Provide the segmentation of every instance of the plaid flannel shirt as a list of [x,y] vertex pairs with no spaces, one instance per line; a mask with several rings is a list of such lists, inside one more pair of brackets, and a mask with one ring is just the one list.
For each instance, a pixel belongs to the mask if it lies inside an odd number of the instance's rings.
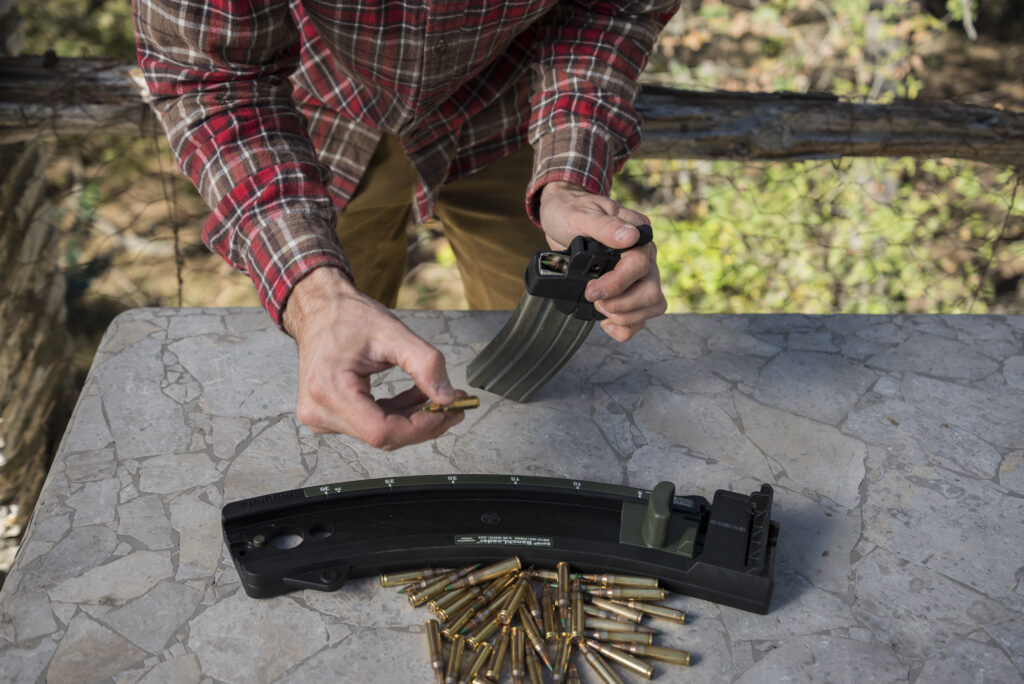
[[573,1],[393,0],[387,2],[311,0],[134,0],[138,59],[181,170],[190,177],[213,211],[203,230],[204,243],[253,279],[264,306],[278,324],[291,288],[307,273],[323,265],[349,270],[335,233],[335,208],[342,209],[355,190],[383,130],[398,137],[421,178],[413,204],[417,220],[428,219],[439,187],[507,155],[528,141],[534,147],[534,170],[526,199],[528,214],[537,223],[539,190],[555,179],[577,184],[596,194],[608,194],[612,176],[641,141],[641,121],[633,106],[638,79],[659,32],[677,8],[678,0]]

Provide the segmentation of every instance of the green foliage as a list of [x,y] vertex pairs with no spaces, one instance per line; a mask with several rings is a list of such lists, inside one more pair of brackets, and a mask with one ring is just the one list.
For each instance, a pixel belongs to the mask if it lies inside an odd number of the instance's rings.
[[133,59],[135,52],[130,0],[60,0],[60,3],[44,2],[23,2],[19,4],[19,11],[26,24],[26,52],[30,54],[40,54],[53,49],[58,56],[78,57],[85,56]]
[[[982,282],[979,275],[992,255],[1001,228],[991,218],[1005,212],[1013,175],[1005,171],[994,185],[981,180],[973,162],[854,159],[838,163],[630,162],[624,174],[665,181],[682,178],[674,192],[688,202],[684,215],[673,219],[657,206],[647,206],[659,247],[658,261],[671,312],[799,312],[803,313],[984,312],[991,297],[991,282]],[[617,185],[617,200],[643,207],[645,202],[628,192],[629,182]]]

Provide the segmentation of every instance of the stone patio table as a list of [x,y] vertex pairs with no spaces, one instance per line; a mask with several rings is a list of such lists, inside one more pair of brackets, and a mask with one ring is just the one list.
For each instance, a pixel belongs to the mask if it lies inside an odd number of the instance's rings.
[[[718,487],[749,494],[766,481],[776,487],[774,517],[781,525],[772,609],[765,617],[678,595],[671,602],[694,616],[692,623],[669,628],[659,641],[692,651],[696,663],[687,670],[658,666],[655,682],[890,682],[1021,681],[1024,664],[1024,317],[938,316],[667,315],[623,346],[595,331],[575,358],[527,405],[482,393],[483,405],[437,441],[384,454],[342,436],[318,436],[295,421],[296,359],[293,343],[258,309],[167,309],[130,310],[111,324],[98,352],[8,580],[0,593],[0,680],[24,682],[431,682],[423,630],[427,615],[370,578],[354,580],[333,594],[307,590],[263,601],[246,597],[221,537],[220,508],[228,501],[309,485],[404,474],[503,473],[579,478],[650,488],[661,479],[676,482],[678,493],[711,497]],[[464,386],[464,366],[502,326],[505,313],[401,312],[404,322],[444,351],[455,386]],[[410,386],[402,372],[388,372],[376,380],[378,391],[392,393]]]

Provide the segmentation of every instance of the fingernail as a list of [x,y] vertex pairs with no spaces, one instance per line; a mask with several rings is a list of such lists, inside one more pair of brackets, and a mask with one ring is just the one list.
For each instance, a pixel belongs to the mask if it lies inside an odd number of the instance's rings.
[[586,295],[588,299],[592,302],[596,302],[601,300],[606,297],[606,293],[602,290],[598,288],[594,287],[595,288],[589,288]]
[[639,232],[634,226],[625,225],[616,231],[615,236],[616,240],[620,242],[627,242],[625,241],[635,242],[639,237]]
[[454,391],[449,381],[443,381],[436,386],[436,392],[440,399],[445,403],[450,403],[454,398]]

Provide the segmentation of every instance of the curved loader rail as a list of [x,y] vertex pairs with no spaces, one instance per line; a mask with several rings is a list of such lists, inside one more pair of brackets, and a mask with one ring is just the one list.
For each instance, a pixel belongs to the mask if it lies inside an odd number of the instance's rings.
[[701,496],[676,496],[674,484],[662,481],[652,490],[591,482],[527,476],[458,474],[361,480],[287,491],[226,504],[222,514],[225,539],[247,595],[261,599],[300,589],[337,590],[350,578],[431,565],[459,566],[477,562],[490,563],[516,554],[524,563],[551,566],[562,559],[581,572],[621,573],[657,577],[665,589],[759,613],[767,613],[773,586],[773,568],[778,524],[770,519],[773,489],[767,484],[748,496],[724,490],[716,491],[712,505]]

